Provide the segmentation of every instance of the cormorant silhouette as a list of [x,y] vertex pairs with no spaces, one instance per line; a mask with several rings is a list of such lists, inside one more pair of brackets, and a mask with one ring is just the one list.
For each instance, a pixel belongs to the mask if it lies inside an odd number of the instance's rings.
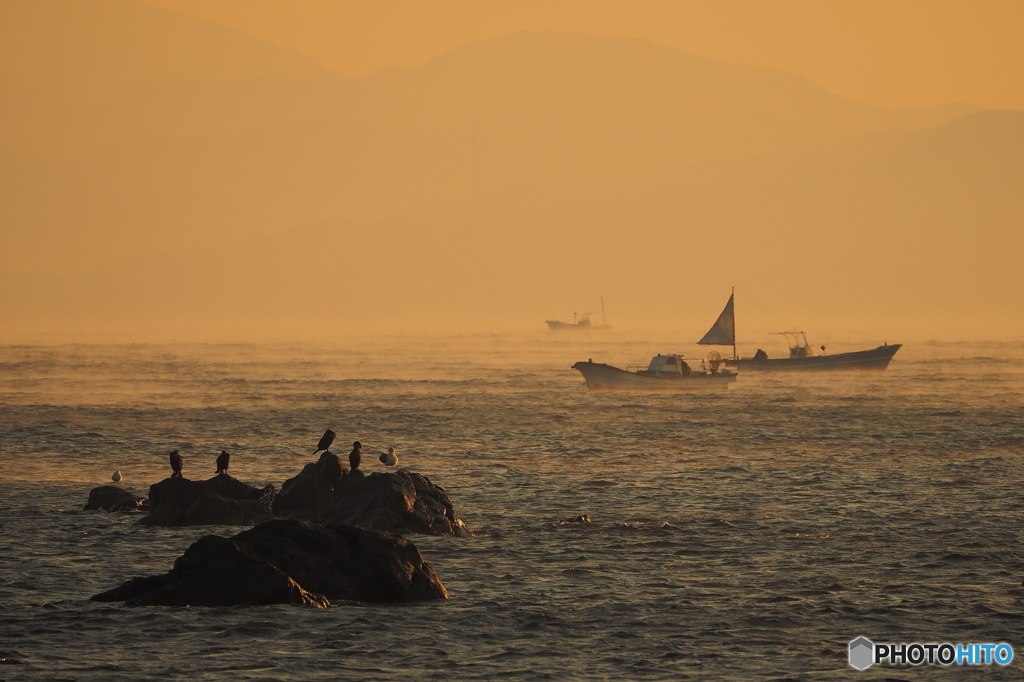
[[335,432],[329,429],[327,429],[319,441],[316,449],[313,454],[315,454],[322,450],[328,450],[336,436]]
[[320,475],[327,484],[333,489],[342,478],[344,471],[340,458],[326,450],[321,456],[322,467]]
[[182,477],[183,458],[182,457],[177,450],[170,452],[170,463],[172,470],[172,477]]
[[361,443],[357,441],[353,443],[353,448],[349,455],[349,460],[350,468],[353,472],[359,468],[361,461]]
[[216,461],[217,469],[217,475],[226,474],[228,468],[231,455],[227,452],[222,450]]

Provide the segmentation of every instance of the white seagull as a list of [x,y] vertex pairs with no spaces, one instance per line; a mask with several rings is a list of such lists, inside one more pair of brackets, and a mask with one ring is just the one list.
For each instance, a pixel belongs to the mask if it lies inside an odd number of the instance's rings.
[[389,447],[387,451],[380,454],[379,459],[387,468],[396,467],[399,460],[394,447]]
[[123,477],[122,476],[121,472],[118,470],[113,473],[113,474],[111,478],[114,483],[119,483],[121,482]]

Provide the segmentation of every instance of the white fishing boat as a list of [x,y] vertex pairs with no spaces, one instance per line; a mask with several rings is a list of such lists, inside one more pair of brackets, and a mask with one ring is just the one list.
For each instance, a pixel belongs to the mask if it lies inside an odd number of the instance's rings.
[[701,369],[693,370],[680,354],[655,355],[646,368],[630,367],[623,369],[590,360],[577,362],[572,367],[582,374],[589,390],[651,390],[688,391],[727,388],[738,376],[735,372],[722,367],[720,356],[713,352],[707,365],[701,360]]
[[729,367],[759,370],[885,370],[895,353],[903,346],[886,344],[872,349],[832,354],[826,354],[825,346],[816,347],[808,343],[805,332],[799,331],[775,332],[789,340],[789,353],[787,357],[771,358],[760,348],[753,357],[740,358],[736,352],[735,311],[734,304],[735,288],[731,296],[719,317],[711,328],[698,343],[702,345],[721,345],[733,347],[733,357],[723,361]]

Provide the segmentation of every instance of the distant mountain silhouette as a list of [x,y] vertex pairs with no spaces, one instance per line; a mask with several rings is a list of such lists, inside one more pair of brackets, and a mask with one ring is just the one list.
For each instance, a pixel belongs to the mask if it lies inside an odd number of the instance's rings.
[[[357,80],[337,78],[293,54],[212,25],[115,0],[101,0],[60,14],[50,41],[56,56],[41,66],[32,59],[43,47],[29,46],[8,72],[43,89],[0,83],[0,96],[8,106],[0,116],[0,166],[13,184],[0,218],[22,232],[0,255],[0,265],[10,270],[55,272],[175,244],[213,246],[328,219],[375,220],[450,212],[502,187],[556,183],[595,172],[626,172],[743,156],[808,150],[868,131],[931,127],[959,112],[954,108],[932,111],[886,111],[848,102],[786,72],[715,63],[643,41],[578,35],[520,33],[455,50],[418,69],[390,69]],[[53,0],[43,0],[31,9],[5,9],[23,25],[42,22]],[[104,97],[99,103],[73,103],[81,78]],[[24,73],[11,71],[16,63],[26,64]]]
[[1021,245],[1022,113],[978,112],[954,105],[927,111],[891,111],[850,102],[785,71],[718,63],[640,40],[554,33],[518,33],[455,49],[418,68],[392,68],[358,79],[342,78],[296,54],[215,25],[122,0],[82,3],[36,0],[0,5],[0,172],[5,200],[0,205],[0,314],[54,322],[145,317],[308,315],[327,309],[370,320],[384,310],[416,308],[427,315],[541,314],[554,295],[571,301],[617,290],[639,315],[659,315],[666,295],[756,281],[782,299],[798,291],[802,308],[829,314],[845,306],[977,307],[994,288],[1022,297],[1007,278]]
[[37,91],[55,99],[81,104],[94,103],[115,93],[152,81],[224,82],[260,79],[330,79],[336,77],[331,71],[295,53],[212,23],[126,0],[35,0],[0,3],[0,81]]
[[516,186],[493,192],[469,210],[368,222],[331,221],[244,241],[228,249],[186,249],[158,252],[69,276],[7,278],[2,311],[19,317],[40,309],[60,318],[113,319],[124,309],[178,317],[197,315],[222,319],[317,315],[325,309],[356,325],[404,310],[432,316],[528,316],[530,310],[543,311],[555,294],[567,298],[610,289],[631,304],[627,314],[652,319],[678,310],[668,303],[684,295],[686,313],[705,326],[716,315],[730,284],[751,285],[767,300],[784,301],[820,324],[843,315],[895,320],[969,312],[992,314],[1024,306],[1024,292],[1016,281],[1024,239],[1018,228],[1024,217],[1017,179],[1024,176],[1024,112],[979,112],[930,131],[880,134],[810,152],[717,160],[670,168],[586,175],[548,186]]

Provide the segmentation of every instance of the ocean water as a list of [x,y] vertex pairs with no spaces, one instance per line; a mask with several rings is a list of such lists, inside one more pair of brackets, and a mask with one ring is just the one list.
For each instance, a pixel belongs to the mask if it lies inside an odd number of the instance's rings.
[[[865,679],[921,677],[1019,679],[1024,650],[1024,343],[923,343],[904,346],[885,373],[799,375],[744,373],[728,391],[698,394],[589,393],[570,365],[581,358],[632,366],[675,347],[663,339],[636,340],[610,333],[581,336],[399,336],[313,345],[0,345],[0,680],[184,679],[283,680],[336,679]],[[279,484],[301,470],[325,427],[337,430],[342,454],[358,438],[370,453],[395,445],[404,465],[444,487],[476,538],[411,537],[453,595],[449,601],[400,606],[347,604],[324,610],[285,606],[236,608],[132,608],[87,600],[131,577],[166,572],[188,545],[206,533],[235,534],[239,527],[150,528],[137,525],[138,515],[82,511],[89,491],[120,469],[125,487],[141,493],[168,474],[167,451],[181,450],[188,478],[212,477],[220,449],[232,451],[231,474],[254,485]],[[1010,666],[855,670],[847,664],[847,642],[860,635],[882,642],[1008,642],[1018,655]]]

